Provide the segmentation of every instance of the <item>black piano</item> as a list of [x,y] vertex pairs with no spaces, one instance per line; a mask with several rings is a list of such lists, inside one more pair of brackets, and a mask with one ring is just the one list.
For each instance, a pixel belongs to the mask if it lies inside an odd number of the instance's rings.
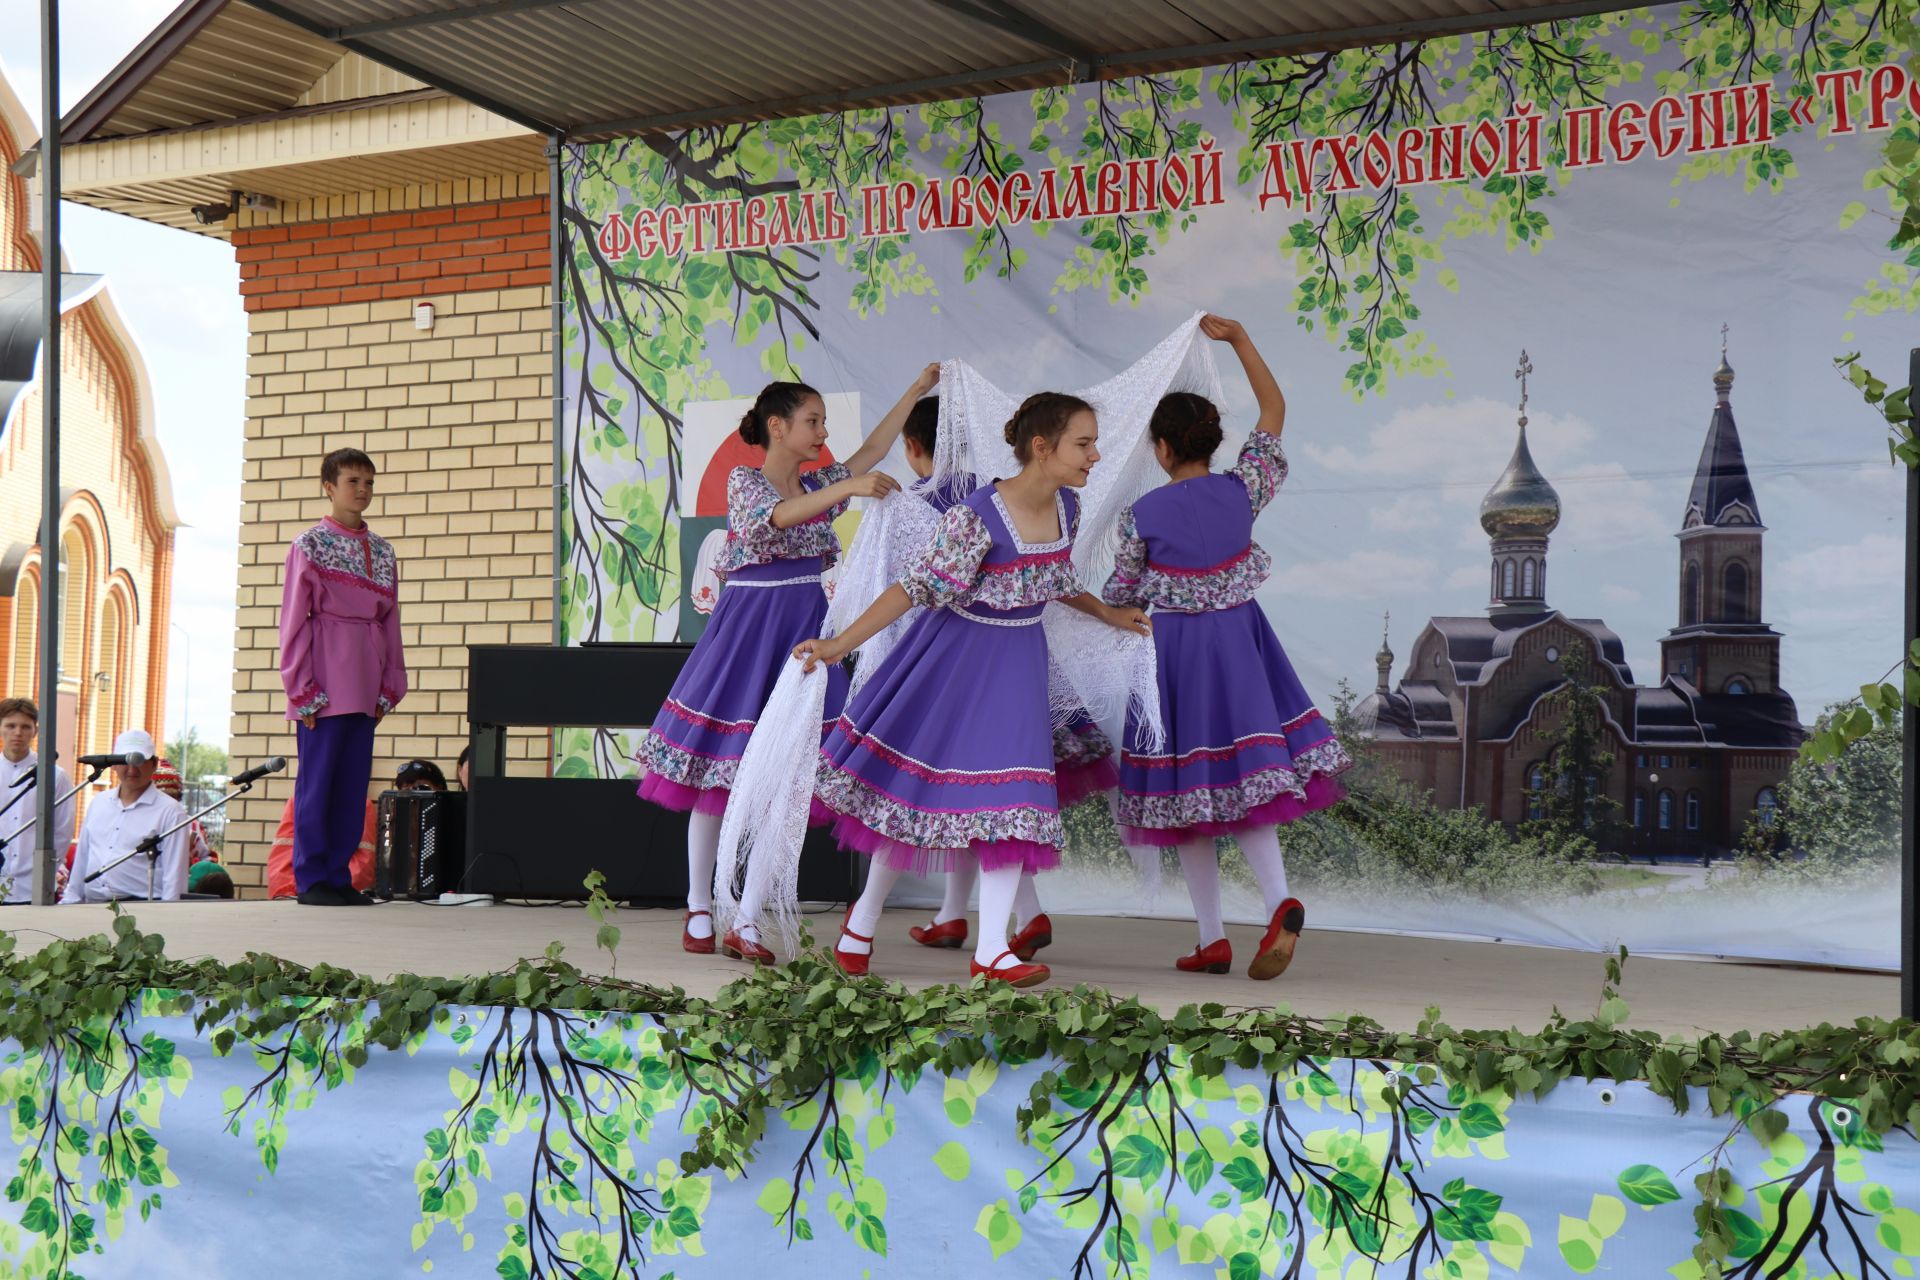
[[[568,647],[521,645],[469,646],[468,715],[472,750],[462,890],[510,898],[584,899],[583,880],[591,869],[603,872],[609,896],[648,906],[681,905],[686,898],[686,816],[641,801],[632,778],[506,776],[506,730],[511,727],[646,727],[653,719],[691,649],[691,644],[645,644]],[[813,828],[803,848],[799,884],[802,901],[847,902],[856,892],[854,859]]]

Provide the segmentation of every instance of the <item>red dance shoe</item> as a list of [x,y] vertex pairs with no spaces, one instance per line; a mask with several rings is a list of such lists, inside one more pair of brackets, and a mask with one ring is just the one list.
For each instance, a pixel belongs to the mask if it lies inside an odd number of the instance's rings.
[[1025,963],[1002,968],[997,965],[1000,958],[1018,955],[1010,949],[999,953],[992,966],[983,966],[975,960],[970,960],[970,973],[972,977],[983,977],[992,982],[1004,982],[1013,987],[1028,987],[1044,982],[1050,977],[1050,970],[1045,964]]
[[865,953],[855,953],[842,951],[837,940],[832,954],[834,961],[844,974],[851,977],[862,977],[868,975],[872,952],[873,938],[857,934],[843,923],[841,937],[867,943],[870,949]]
[[749,960],[756,964],[769,965],[775,963],[775,957],[771,951],[756,941],[742,939],[737,930],[730,930],[721,940],[720,947],[722,952],[731,958]]
[[1204,946],[1197,946],[1193,953],[1179,957],[1175,962],[1178,970],[1185,972],[1205,972],[1213,974],[1224,974],[1230,971],[1232,960],[1231,948],[1227,939],[1222,938]]
[[1039,950],[1052,944],[1051,920],[1044,912],[1037,915],[1012,938],[1008,950],[1023,961],[1031,961]]
[[683,951],[693,954],[712,954],[715,950],[715,940],[710,928],[709,934],[703,938],[695,938],[686,927],[695,916],[707,916],[711,923],[711,912],[703,910],[688,910],[683,917],[683,928],[682,945]]
[[1268,980],[1279,976],[1290,966],[1304,923],[1304,905],[1296,898],[1288,898],[1277,907],[1248,970],[1248,977],[1257,980]]
[[964,946],[968,935],[968,923],[964,916],[946,922],[912,926],[909,937],[921,945],[935,948],[958,949]]

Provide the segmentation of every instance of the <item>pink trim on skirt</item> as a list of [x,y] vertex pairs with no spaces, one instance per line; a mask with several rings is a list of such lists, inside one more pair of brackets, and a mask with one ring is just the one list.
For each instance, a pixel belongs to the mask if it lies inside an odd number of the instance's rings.
[[1053,846],[1021,840],[975,841],[965,850],[923,848],[907,844],[877,832],[855,818],[835,813],[832,817],[832,835],[843,848],[875,857],[889,867],[922,875],[952,870],[958,859],[975,858],[983,870],[992,870],[1009,865],[1017,865],[1030,874],[1059,866],[1061,852]]
[[717,816],[724,812],[730,792],[727,788],[695,788],[667,779],[656,773],[648,773],[639,784],[638,795],[642,799],[673,811],[699,813]]
[[[729,788],[694,788],[666,779],[659,774],[648,773],[640,784],[638,794],[640,798],[673,811],[694,812],[715,816],[723,815],[730,795]],[[808,826],[826,826],[835,821],[837,815],[814,797],[810,802]]]
[[1097,794],[1117,789],[1120,781],[1117,767],[1111,754],[1087,765],[1058,771],[1056,775],[1057,805],[1061,811],[1071,808]]
[[1119,830],[1125,844],[1154,847],[1172,847],[1197,838],[1226,836],[1261,827],[1287,824],[1311,813],[1329,808],[1345,797],[1344,787],[1329,775],[1313,775],[1306,783],[1304,797],[1287,792],[1252,809],[1241,819],[1225,822],[1203,822],[1180,828],[1141,828],[1123,825]]

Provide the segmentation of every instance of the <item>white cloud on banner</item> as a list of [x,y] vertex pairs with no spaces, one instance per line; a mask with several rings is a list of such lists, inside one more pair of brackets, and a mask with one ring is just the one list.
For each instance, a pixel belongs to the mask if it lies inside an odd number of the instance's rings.
[[1389,551],[1357,550],[1337,559],[1295,562],[1278,566],[1262,591],[1263,598],[1297,596],[1315,599],[1383,599],[1393,592],[1420,588],[1428,583],[1438,567],[1433,560]]

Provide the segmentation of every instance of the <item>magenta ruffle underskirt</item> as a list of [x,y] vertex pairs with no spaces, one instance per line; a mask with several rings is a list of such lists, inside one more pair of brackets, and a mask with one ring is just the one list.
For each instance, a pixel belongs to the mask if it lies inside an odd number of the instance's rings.
[[1131,846],[1172,847],[1197,838],[1229,836],[1259,827],[1283,825],[1336,804],[1345,796],[1344,788],[1334,777],[1316,774],[1307,780],[1304,796],[1286,793],[1253,808],[1241,819],[1225,822],[1203,822],[1180,828],[1142,828],[1124,825],[1120,829],[1122,840]]
[[1114,790],[1119,786],[1119,773],[1113,758],[1108,755],[1086,766],[1056,771],[1057,804],[1061,811],[1071,808],[1097,794]]
[[[667,779],[658,774],[648,773],[639,785],[638,794],[640,798],[670,810],[719,816],[723,814],[730,794],[729,788],[693,788]],[[826,826],[838,817],[817,799],[812,799],[807,823],[811,826]]]
[[1016,839],[972,843],[966,850],[930,849],[910,845],[877,832],[856,819],[830,811],[833,837],[843,848],[872,856],[890,867],[922,876],[952,870],[959,859],[971,859],[986,871],[1014,864],[1029,873],[1049,870],[1060,865],[1060,851],[1053,846]]

